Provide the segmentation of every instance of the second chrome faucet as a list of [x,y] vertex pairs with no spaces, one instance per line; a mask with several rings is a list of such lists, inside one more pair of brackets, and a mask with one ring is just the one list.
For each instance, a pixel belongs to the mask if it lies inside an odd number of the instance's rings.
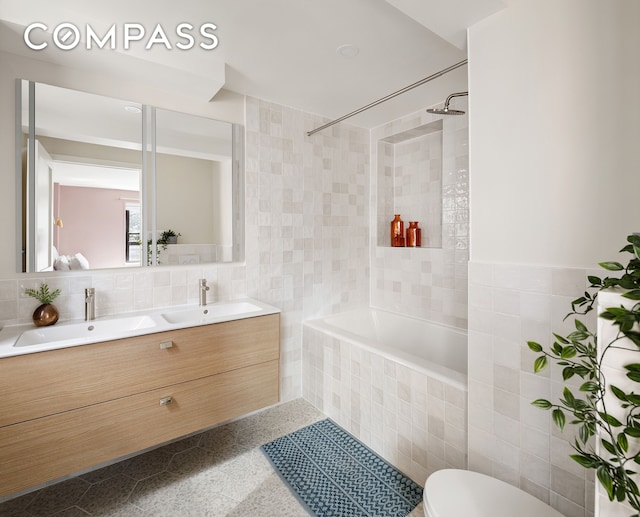
[[90,321],[95,319],[95,288],[85,288],[85,321]]
[[199,305],[202,306],[206,306],[207,302],[207,293],[210,289],[210,288],[207,284],[207,280],[204,278],[199,280]]

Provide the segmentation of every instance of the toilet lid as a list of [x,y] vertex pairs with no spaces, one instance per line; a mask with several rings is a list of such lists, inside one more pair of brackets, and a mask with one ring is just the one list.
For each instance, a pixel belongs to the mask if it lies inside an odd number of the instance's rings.
[[454,469],[444,469],[431,474],[424,485],[424,499],[425,513],[431,517],[514,517],[563,517],[562,514],[531,495],[515,487],[497,479],[476,472]]

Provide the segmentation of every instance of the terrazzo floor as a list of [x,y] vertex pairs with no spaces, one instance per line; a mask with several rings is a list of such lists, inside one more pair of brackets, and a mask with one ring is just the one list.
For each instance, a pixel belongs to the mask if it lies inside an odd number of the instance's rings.
[[[103,516],[116,517],[201,517],[225,516],[248,517],[300,517],[309,515],[281,479],[260,450],[260,445],[322,419],[324,415],[303,399],[298,399],[164,446],[132,458],[70,479],[0,504],[0,517],[41,517],[46,516],[69,517]],[[409,516],[414,517],[423,516],[421,504]]]

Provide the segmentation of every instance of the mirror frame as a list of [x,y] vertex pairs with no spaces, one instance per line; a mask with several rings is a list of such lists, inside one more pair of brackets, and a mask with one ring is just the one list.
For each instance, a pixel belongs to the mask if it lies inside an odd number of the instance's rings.
[[[27,205],[35,206],[35,189],[27,189],[28,180],[32,184],[35,177],[35,160],[28,157],[35,157],[35,84],[44,84],[73,91],[82,91],[45,83],[38,83],[24,79],[17,79],[15,91],[15,146],[16,188],[16,230],[15,249],[16,269],[18,273],[43,273],[36,271],[30,271],[27,262],[27,249],[22,249],[28,234],[25,222],[27,208],[24,205],[25,188],[28,195]],[[157,235],[156,173],[156,127],[155,123],[156,109],[178,112],[174,110],[142,104],[141,125],[141,190],[140,195],[141,213],[149,212],[151,217],[142,217],[142,235],[151,235],[151,261],[145,260],[146,252],[141,249],[141,264],[137,266],[87,269],[82,271],[114,270],[172,266],[180,264],[156,264]],[[240,263],[244,261],[244,143],[245,134],[243,125],[219,120],[229,125],[232,133],[232,261],[201,262],[197,265]],[[28,85],[28,128],[25,153],[23,126],[23,98],[22,91],[25,81]],[[34,249],[33,236],[29,234],[29,241],[25,245]],[[187,115],[212,120],[217,119],[184,113]],[[97,95],[91,92],[81,92]]]

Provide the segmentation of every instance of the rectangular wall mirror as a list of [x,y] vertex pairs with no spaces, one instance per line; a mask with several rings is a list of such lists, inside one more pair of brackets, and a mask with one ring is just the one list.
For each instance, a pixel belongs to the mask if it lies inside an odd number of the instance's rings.
[[242,261],[242,219],[243,197],[242,178],[243,132],[241,126],[197,116],[165,110],[123,100],[22,80],[17,85],[18,106],[17,114],[18,191],[15,198],[19,201],[17,255],[18,271],[34,272]]

